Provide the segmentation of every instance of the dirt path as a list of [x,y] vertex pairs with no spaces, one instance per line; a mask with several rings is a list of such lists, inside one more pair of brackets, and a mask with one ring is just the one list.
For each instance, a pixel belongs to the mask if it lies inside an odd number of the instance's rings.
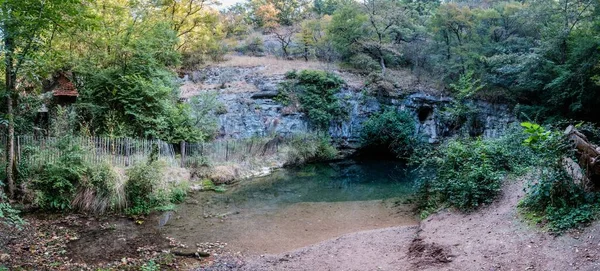
[[229,265],[219,261],[212,267],[203,270],[401,270],[600,270],[600,223],[595,223],[581,232],[576,232],[556,237],[525,224],[517,217],[516,206],[523,193],[523,182],[511,182],[504,187],[503,193],[495,203],[471,214],[462,214],[446,211],[432,216],[421,223],[420,227],[397,227],[354,233],[300,249],[280,254],[263,256],[254,256],[243,260],[243,264]]

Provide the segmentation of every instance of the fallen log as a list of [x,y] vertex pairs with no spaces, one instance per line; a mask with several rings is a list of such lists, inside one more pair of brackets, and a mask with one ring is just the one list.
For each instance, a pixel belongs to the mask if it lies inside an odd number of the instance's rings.
[[[591,143],[584,134],[579,131],[572,125],[571,125],[565,130],[565,134],[572,143],[576,152],[577,159],[581,168],[585,170],[587,180],[591,180],[596,176],[600,176],[600,147]],[[570,164],[569,166],[572,170],[576,170],[573,166],[574,163],[567,163],[565,164]],[[590,184],[589,181],[587,181],[584,185],[587,189]],[[584,180],[581,177],[580,180]]]

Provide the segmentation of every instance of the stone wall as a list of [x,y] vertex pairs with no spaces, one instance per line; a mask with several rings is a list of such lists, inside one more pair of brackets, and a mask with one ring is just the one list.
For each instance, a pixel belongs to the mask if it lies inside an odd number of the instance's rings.
[[[239,68],[214,68],[193,74],[184,79],[196,83],[204,83],[198,87],[211,87],[200,91],[219,91],[219,99],[226,107],[226,113],[219,115],[220,138],[245,138],[255,136],[262,136],[274,133],[283,134],[295,134],[311,132],[311,129],[304,114],[298,111],[294,105],[285,106],[274,100],[278,93],[277,85],[283,80],[283,76],[275,76],[265,77],[247,70]],[[354,145],[358,143],[362,125],[371,115],[382,110],[383,106],[409,111],[415,120],[417,133],[427,141],[434,144],[439,141],[441,137],[451,135],[453,131],[442,121],[445,107],[453,101],[449,98],[433,96],[421,93],[416,93],[392,97],[374,97],[362,91],[350,88],[344,88],[337,94],[349,113],[348,119],[341,122],[332,123],[328,131],[334,139],[342,139],[350,145]],[[490,104],[485,102],[472,102],[478,109],[478,119],[482,121],[475,134],[487,137],[496,137],[502,134],[515,119],[507,106]],[[243,91],[235,88],[241,84],[254,86]]]

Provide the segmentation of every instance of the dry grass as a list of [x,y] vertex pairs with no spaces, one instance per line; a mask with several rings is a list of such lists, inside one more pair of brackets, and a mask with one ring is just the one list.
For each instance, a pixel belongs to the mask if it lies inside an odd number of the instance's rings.
[[227,164],[225,165],[221,165],[213,167],[210,171],[208,178],[218,185],[221,184],[230,184],[240,177],[240,166],[236,164]]
[[111,175],[108,179],[104,180],[107,184],[109,191],[104,192],[100,191],[94,186],[84,186],[79,189],[72,203],[72,205],[78,210],[89,213],[98,214],[102,214],[109,210],[123,210],[126,206],[125,188],[126,178],[124,172],[110,166],[108,166],[111,171]]
[[[280,76],[290,71],[297,70],[321,70],[333,72],[341,77],[351,89],[362,89],[369,80],[369,76],[362,74],[360,70],[354,70],[342,69],[336,64],[316,61],[290,60],[282,59],[271,56],[261,57],[231,55],[227,55],[225,61],[212,64],[208,66],[225,68],[229,67],[244,68],[252,68],[261,67],[251,72],[257,75],[270,76]],[[427,76],[418,76],[409,69],[392,69],[388,68],[386,73],[385,80],[394,86],[397,91],[404,93],[417,91],[432,94],[439,94],[443,87],[441,83]],[[197,95],[200,91],[218,89],[226,93],[252,92],[258,91],[255,87],[241,82],[234,81],[227,83],[225,89],[220,89],[221,85],[203,85],[199,84],[182,87],[182,94],[184,97],[189,96],[195,96],[188,93]]]
[[191,98],[197,96],[202,93],[212,92],[217,91],[222,94],[248,93],[260,91],[257,87],[244,81],[234,81],[223,84],[212,84],[194,83],[190,81],[186,81],[180,88],[180,98]]
[[304,70],[308,69],[315,70],[334,70],[338,68],[337,65],[328,63],[315,61],[291,60],[280,59],[272,56],[260,57],[229,55],[225,57],[226,61],[214,64],[214,66],[221,67],[265,67],[259,71],[265,75],[280,75],[293,70]]

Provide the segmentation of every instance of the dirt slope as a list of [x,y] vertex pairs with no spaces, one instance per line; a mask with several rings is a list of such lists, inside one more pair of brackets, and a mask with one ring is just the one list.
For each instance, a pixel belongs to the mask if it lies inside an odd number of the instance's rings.
[[432,216],[421,223],[420,227],[398,227],[355,233],[300,249],[281,254],[247,258],[235,265],[218,264],[205,270],[600,270],[600,223],[595,223],[581,232],[575,232],[556,237],[525,224],[517,217],[516,206],[523,193],[523,182],[512,182],[505,186],[502,194],[495,203],[471,214],[462,214],[446,211]]

